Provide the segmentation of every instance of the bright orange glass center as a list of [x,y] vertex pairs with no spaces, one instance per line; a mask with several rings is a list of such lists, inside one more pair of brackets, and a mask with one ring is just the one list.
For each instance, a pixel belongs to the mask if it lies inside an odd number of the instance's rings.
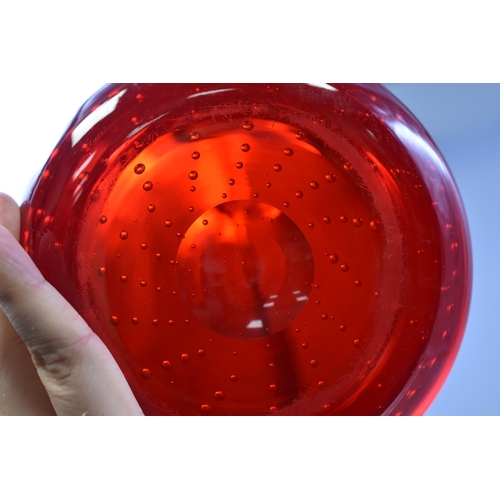
[[218,205],[201,215],[188,230],[179,248],[177,274],[180,292],[195,316],[203,323],[216,332],[231,337],[250,339],[264,337],[283,329],[299,314],[308,300],[314,275],[313,256],[306,238],[292,220],[275,207],[251,200],[236,200]]

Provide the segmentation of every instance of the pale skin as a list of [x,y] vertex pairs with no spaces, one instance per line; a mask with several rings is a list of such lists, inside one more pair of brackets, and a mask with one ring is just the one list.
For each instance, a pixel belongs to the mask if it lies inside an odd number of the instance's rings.
[[71,306],[43,277],[19,243],[20,211],[15,201],[8,196],[0,193],[0,415],[144,415],[119,368],[107,348]]

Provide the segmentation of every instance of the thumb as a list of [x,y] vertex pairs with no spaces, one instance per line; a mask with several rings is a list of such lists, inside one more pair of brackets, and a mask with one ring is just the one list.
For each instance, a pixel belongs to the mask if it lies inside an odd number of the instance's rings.
[[0,306],[28,348],[41,380],[58,415],[142,415],[141,410],[116,362],[106,347],[65,299],[45,280],[32,261],[8,229],[0,225]]
[[[26,347],[2,310],[0,310],[0,415],[54,415],[54,411],[45,389],[42,384]],[[6,227],[18,240],[20,225],[20,211],[16,202],[6,194],[0,192],[0,225]]]

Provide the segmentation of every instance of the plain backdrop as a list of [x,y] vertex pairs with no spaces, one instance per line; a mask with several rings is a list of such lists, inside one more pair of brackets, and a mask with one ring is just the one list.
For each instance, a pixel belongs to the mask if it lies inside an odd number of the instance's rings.
[[[498,286],[500,282],[498,217],[500,210],[500,84],[387,84],[388,88],[412,111],[430,133],[447,160],[461,192],[468,216],[473,246],[474,274],[472,302],[468,325],[462,346],[450,376],[427,414],[432,415],[500,415],[500,365],[497,354],[500,350],[497,304],[499,297]],[[4,97],[2,115],[5,131],[0,176],[0,190],[9,194],[21,203],[32,179],[42,166],[81,104],[101,86],[100,82],[74,82],[70,85],[59,86],[51,82],[25,80],[21,82],[3,82]]]

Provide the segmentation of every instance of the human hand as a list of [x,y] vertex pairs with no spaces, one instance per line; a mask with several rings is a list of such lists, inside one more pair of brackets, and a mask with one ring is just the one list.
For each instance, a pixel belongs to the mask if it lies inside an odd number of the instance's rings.
[[16,202],[6,195],[0,194],[0,415],[139,415],[143,414],[120,369],[106,347],[65,299],[45,280],[28,255],[18,243],[20,227],[20,212]]

